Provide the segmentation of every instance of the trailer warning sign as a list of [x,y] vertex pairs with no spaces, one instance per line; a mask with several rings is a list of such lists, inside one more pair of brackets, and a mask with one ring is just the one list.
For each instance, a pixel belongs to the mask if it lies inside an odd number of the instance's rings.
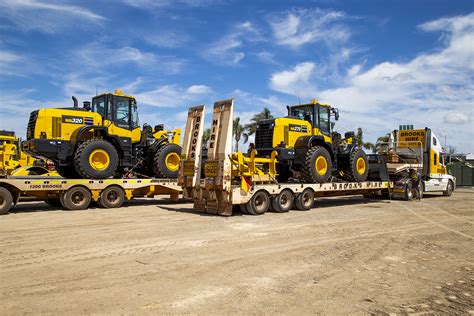
[[425,131],[424,129],[421,129],[417,130],[403,130],[399,131],[398,143],[398,147],[420,147],[420,142],[422,147],[424,147],[425,143]]

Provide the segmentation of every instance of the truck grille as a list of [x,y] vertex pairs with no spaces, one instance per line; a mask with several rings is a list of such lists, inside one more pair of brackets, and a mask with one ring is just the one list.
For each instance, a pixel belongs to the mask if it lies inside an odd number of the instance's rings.
[[27,140],[33,139],[34,137],[36,121],[38,116],[38,111],[34,111],[32,112],[31,112],[27,128]]
[[255,138],[255,145],[257,150],[260,149],[265,149],[272,148],[273,146],[273,127],[274,123],[272,122],[265,123],[267,122],[263,123],[258,123],[258,127],[256,131]]

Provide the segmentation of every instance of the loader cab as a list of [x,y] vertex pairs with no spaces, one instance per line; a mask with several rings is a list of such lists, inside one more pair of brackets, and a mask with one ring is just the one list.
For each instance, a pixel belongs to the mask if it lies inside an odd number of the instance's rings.
[[327,136],[331,135],[335,123],[331,122],[331,116],[333,116],[336,121],[339,117],[339,113],[337,109],[325,104],[319,104],[317,100],[313,99],[310,104],[292,106],[288,108],[288,115],[292,117],[307,121],[310,123],[313,129],[313,135],[323,134]]
[[110,134],[118,135],[120,137],[131,138],[133,143],[140,141],[141,136],[137,105],[135,98],[131,96],[123,94],[122,90],[117,90],[113,93],[102,94],[97,96],[92,99],[91,111],[100,114],[102,117],[104,127],[107,126]]

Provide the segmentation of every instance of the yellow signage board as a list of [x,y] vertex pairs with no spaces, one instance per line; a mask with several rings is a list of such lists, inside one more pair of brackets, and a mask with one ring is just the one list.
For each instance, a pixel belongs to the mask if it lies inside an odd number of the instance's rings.
[[219,161],[206,161],[205,166],[205,176],[208,177],[218,177],[219,163]]
[[399,147],[406,148],[408,147],[413,148],[420,148],[420,144],[421,145],[423,149],[425,145],[425,137],[426,131],[423,129],[420,129],[416,130],[400,130],[398,133],[398,142],[397,146]]

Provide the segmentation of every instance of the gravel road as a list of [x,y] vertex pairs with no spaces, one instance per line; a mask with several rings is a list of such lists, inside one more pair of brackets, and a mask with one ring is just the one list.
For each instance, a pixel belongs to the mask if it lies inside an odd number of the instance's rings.
[[409,314],[413,313],[464,314],[474,313],[474,189],[459,189],[449,198],[436,195],[428,196],[420,202],[367,200],[362,197],[329,198],[317,200],[317,208],[307,212],[293,211],[284,214],[268,213],[262,216],[236,215],[228,218],[195,213],[189,203],[174,204],[166,199],[132,201],[119,209],[104,209],[94,208],[84,211],[60,211],[39,202],[29,202],[14,208],[14,213],[0,218],[0,314],[48,313],[67,314],[90,313],[168,313],[223,314],[237,313],[334,314]]

